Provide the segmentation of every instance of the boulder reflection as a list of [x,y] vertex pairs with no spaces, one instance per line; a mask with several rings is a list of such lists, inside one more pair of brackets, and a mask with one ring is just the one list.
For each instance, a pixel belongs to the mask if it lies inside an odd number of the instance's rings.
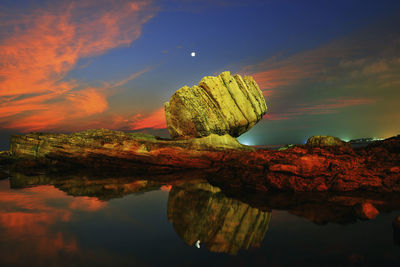
[[169,194],[168,205],[168,218],[172,223],[175,230],[180,237],[189,245],[195,245],[198,240],[200,240],[200,245],[204,245],[208,249],[213,252],[223,252],[231,254],[236,254],[241,249],[246,249],[259,246],[266,234],[271,217],[271,212],[266,211],[262,211],[238,200],[228,198],[221,192],[219,188],[214,187],[207,183],[200,183],[196,184],[189,184],[173,187]]

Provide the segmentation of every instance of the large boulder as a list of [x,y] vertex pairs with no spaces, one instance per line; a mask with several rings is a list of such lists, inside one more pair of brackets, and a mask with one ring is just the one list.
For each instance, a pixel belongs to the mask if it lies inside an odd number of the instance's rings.
[[229,134],[235,138],[247,131],[258,122],[267,111],[265,100],[258,86],[252,77],[245,76],[244,78],[237,74],[233,76],[227,70],[216,77],[208,76],[203,78],[199,84],[191,87],[185,86],[181,88],[173,94],[169,102],[165,103],[165,110],[166,120],[170,134],[174,138],[186,138],[207,136],[214,133],[220,135]]

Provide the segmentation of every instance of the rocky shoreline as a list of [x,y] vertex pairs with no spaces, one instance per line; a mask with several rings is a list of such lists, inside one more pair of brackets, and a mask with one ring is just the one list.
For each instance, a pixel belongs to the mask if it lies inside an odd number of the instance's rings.
[[188,171],[198,171],[212,183],[224,188],[255,191],[336,192],[358,191],[363,192],[400,192],[400,136],[394,137],[373,143],[364,148],[353,149],[347,143],[317,144],[310,139],[310,143],[290,147],[282,150],[255,149],[238,143],[236,139],[227,135],[223,136],[213,135],[201,138],[176,140],[162,139],[147,135],[126,133],[104,129],[92,130],[68,135],[35,133],[24,135],[14,135],[11,139],[10,151],[1,153],[1,161],[4,168],[26,172],[44,171],[63,172],[70,170],[101,170],[116,173],[170,174]]

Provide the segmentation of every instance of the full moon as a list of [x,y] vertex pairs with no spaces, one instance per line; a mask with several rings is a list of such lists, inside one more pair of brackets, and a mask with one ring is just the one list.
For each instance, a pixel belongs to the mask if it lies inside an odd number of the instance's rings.
[[195,52],[191,52],[191,56],[194,57],[195,57],[196,53]]

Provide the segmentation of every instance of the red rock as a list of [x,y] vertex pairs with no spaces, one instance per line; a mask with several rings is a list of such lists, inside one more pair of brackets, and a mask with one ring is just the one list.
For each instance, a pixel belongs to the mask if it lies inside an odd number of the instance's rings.
[[363,203],[355,206],[355,210],[360,219],[374,219],[379,213],[379,212],[372,204],[367,202],[368,203]]
[[395,167],[390,168],[390,172],[395,173],[400,173],[400,167],[399,166],[395,166]]
[[285,164],[274,164],[269,167],[269,170],[273,172],[287,172],[292,173],[294,174],[298,172],[298,170],[297,166]]
[[296,146],[282,151],[270,150],[261,150],[255,151],[239,144],[234,140],[222,138],[217,144],[211,140],[204,142],[198,139],[188,140],[161,140],[151,136],[137,137],[131,134],[106,130],[88,131],[71,135],[41,134],[32,134],[14,137],[11,143],[13,157],[17,158],[15,168],[22,169],[40,167],[55,169],[70,169],[72,167],[112,169],[116,171],[126,170],[144,173],[168,173],[191,169],[197,169],[207,173],[210,181],[229,187],[238,188],[246,188],[259,191],[297,191],[304,192],[327,191],[400,192],[400,174],[398,170],[400,163],[400,136],[385,140],[361,149],[354,150],[346,146]]

